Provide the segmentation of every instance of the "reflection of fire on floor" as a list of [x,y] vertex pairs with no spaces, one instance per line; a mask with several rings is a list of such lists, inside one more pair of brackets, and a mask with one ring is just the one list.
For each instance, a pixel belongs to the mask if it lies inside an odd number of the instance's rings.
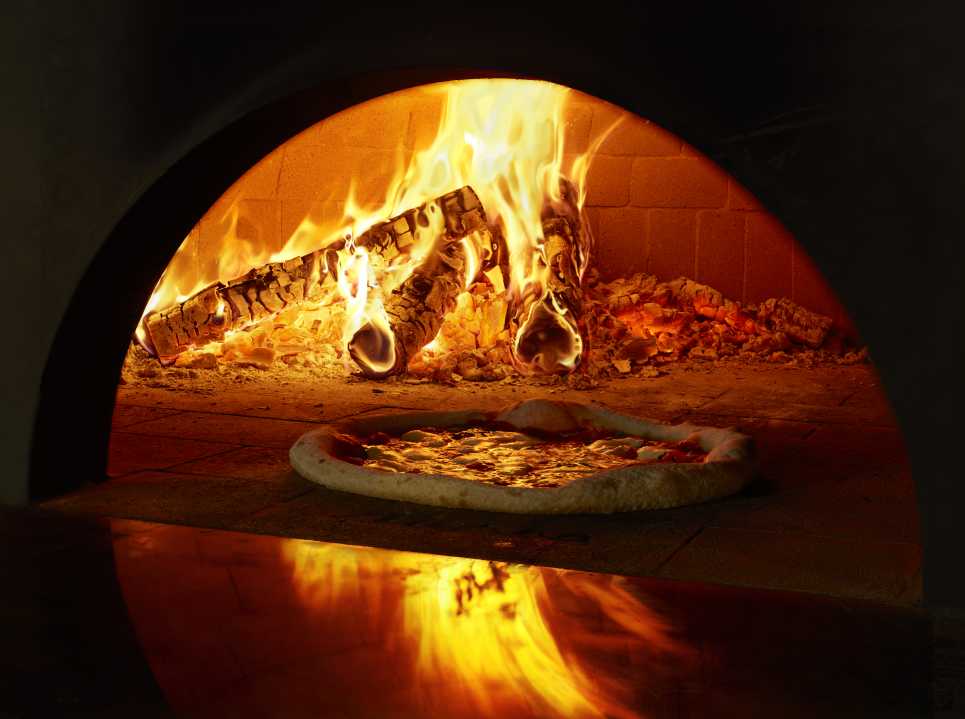
[[[110,457],[110,481],[46,503],[61,510],[348,543],[598,571],[804,591],[912,605],[920,596],[918,519],[912,480],[901,437],[869,366],[802,369],[738,363],[674,367],[667,375],[652,379],[635,378],[606,383],[590,392],[523,384],[479,383],[470,393],[439,385],[315,379],[281,384],[227,380],[214,395],[171,388],[123,386],[119,389]],[[530,517],[426,507],[333,492],[301,480],[291,472],[287,450],[305,431],[346,417],[389,409],[498,408],[515,401],[544,396],[599,402],[615,410],[663,421],[736,427],[756,438],[763,478],[732,499],[685,508],[604,516]]]
[[376,626],[373,634],[387,645],[383,660],[398,667],[399,674],[412,689],[412,704],[436,716],[508,716],[623,717],[638,716],[630,701],[635,693],[648,687],[627,685],[626,679],[590,661],[613,652],[632,652],[640,662],[648,656],[656,668],[687,653],[661,617],[630,592],[622,578],[551,570],[506,563],[380,550],[291,540],[281,546],[292,566],[295,589],[309,612],[327,627],[336,616],[340,627]]
[[928,623],[919,612],[858,601],[621,577],[319,543],[128,521],[111,522],[117,575],[140,645],[171,707],[179,714],[205,716],[561,716],[727,717],[736,716],[843,717],[862,716],[916,716],[927,706]]

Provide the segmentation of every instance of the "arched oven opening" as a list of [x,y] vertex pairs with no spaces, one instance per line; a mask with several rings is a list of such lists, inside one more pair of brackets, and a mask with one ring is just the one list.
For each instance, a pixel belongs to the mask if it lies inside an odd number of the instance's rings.
[[[220,135],[166,176],[119,225],[74,303],[58,342],[74,352],[54,351],[45,388],[50,410],[39,415],[35,496],[59,495],[107,469],[107,483],[54,501],[52,505],[119,516],[377,545],[579,567],[912,602],[919,596],[917,521],[904,447],[870,359],[846,313],[800,245],[740,182],[672,132],[595,97],[542,80],[474,79],[432,83],[395,78],[405,88],[354,106],[321,94],[295,98]],[[306,430],[369,414],[437,409],[497,409],[531,397],[592,402],[659,422],[735,427],[757,440],[761,475],[734,499],[656,512],[530,520],[471,510],[440,510],[314,488],[289,471],[287,449]],[[58,425],[59,385],[69,384],[98,415],[66,436]],[[480,456],[480,467],[511,483],[534,467]],[[872,576],[855,582],[843,546],[860,553]],[[102,362],[121,367],[116,407]],[[394,455],[381,469],[414,471]],[[108,412],[113,409],[110,454],[104,459]],[[125,339],[109,316],[132,329]],[[55,470],[66,461],[87,472]],[[85,362],[90,382],[75,381]]]

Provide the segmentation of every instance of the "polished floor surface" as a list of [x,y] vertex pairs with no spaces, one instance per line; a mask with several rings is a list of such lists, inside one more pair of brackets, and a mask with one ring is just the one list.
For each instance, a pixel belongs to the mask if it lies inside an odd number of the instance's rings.
[[920,610],[853,599],[616,575],[127,520],[85,518],[34,510],[2,513],[6,661],[0,672],[0,716],[422,717],[928,717],[931,644],[929,621]]

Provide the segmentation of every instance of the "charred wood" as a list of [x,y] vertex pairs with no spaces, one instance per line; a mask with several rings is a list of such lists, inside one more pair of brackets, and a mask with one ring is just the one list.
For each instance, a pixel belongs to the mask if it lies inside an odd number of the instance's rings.
[[[341,239],[329,246],[286,261],[267,264],[227,283],[215,283],[175,306],[148,315],[142,321],[149,349],[163,362],[170,361],[183,351],[223,339],[227,330],[244,328],[303,301],[320,299],[327,284],[334,282],[338,272],[338,253],[349,240]],[[354,245],[379,254],[388,260],[400,254],[407,254],[415,246],[421,232],[431,225],[427,213],[441,211],[445,237],[451,242],[477,231],[490,244],[481,255],[484,262],[497,262],[501,252],[493,236],[486,229],[484,211],[475,192],[468,185],[372,227],[353,240]]]
[[464,247],[458,243],[439,242],[435,250],[385,301],[385,310],[388,320],[388,328],[379,327],[376,322],[369,321],[356,332],[348,346],[350,355],[366,376],[377,379],[405,372],[411,358],[436,337],[447,313],[455,307],[457,297],[463,289],[466,257]]

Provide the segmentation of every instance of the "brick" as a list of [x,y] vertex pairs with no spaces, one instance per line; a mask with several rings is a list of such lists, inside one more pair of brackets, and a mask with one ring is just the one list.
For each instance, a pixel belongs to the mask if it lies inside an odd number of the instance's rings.
[[743,213],[724,211],[706,211],[698,214],[696,279],[719,290],[729,299],[742,300],[743,296],[745,247],[745,218]]
[[299,135],[295,145],[342,146],[388,150],[404,147],[407,140],[410,112],[415,100],[407,91],[382,96],[346,109],[312,126]]
[[278,178],[284,152],[284,145],[278,147],[255,164],[238,179],[224,195],[228,196],[253,199],[271,199],[276,197]]
[[746,218],[747,225],[745,291],[744,298],[746,302],[757,303],[771,297],[790,297],[792,293],[792,253],[795,242],[793,238],[773,216],[764,212],[748,212]]
[[[660,157],[677,156],[680,152],[681,142],[679,138],[655,124],[607,103],[599,102],[594,106],[591,138],[596,139],[612,127],[614,128],[598,148],[599,153],[611,155]],[[613,126],[619,120],[619,124]]]
[[[316,249],[324,244],[326,239],[342,229],[346,203],[340,201],[324,202],[313,202],[303,199],[281,200],[281,235],[285,243],[291,242],[292,252],[303,253]],[[307,218],[312,225],[306,225],[305,230],[310,231],[310,235],[293,237]]]
[[729,209],[760,210],[764,209],[754,195],[740,184],[731,178],[728,178],[728,200],[727,205]]
[[237,239],[257,253],[261,253],[267,250],[273,253],[281,249],[282,245],[280,230],[281,226],[281,204],[279,200],[241,199],[238,206],[238,219],[235,231]]
[[[189,291],[197,282],[203,282],[201,257],[205,250],[202,240],[201,228],[204,217],[191,230],[176,253],[171,258],[166,269],[172,275],[184,280],[179,283],[181,291]],[[175,301],[173,297],[162,298],[162,302]]]
[[792,254],[793,282],[793,300],[804,307],[833,318],[839,318],[845,314],[840,302],[820,271],[803,249],[795,243]]
[[697,216],[695,210],[653,209],[649,211],[649,240],[650,258],[648,271],[664,281],[682,276],[693,277],[695,273],[696,239]]
[[632,162],[631,158],[597,155],[593,159],[589,169],[586,181],[587,191],[586,204],[591,206],[606,207],[623,206],[628,204]]
[[408,162],[408,157],[392,151],[367,148],[352,148],[333,146],[298,145],[286,148],[279,181],[278,196],[281,200],[300,199],[327,201],[341,201],[346,198],[352,179],[356,181],[355,199],[362,205],[379,205],[384,201],[390,185],[400,166]]
[[640,208],[622,207],[618,208],[599,208],[598,214],[599,231],[596,235],[597,241],[595,263],[604,279],[611,279],[647,271],[649,256],[648,229],[648,211]]
[[406,139],[406,147],[418,151],[424,150],[430,147],[438,132],[443,113],[444,97],[441,93],[424,90],[414,101],[409,112],[409,122]]
[[693,158],[653,158],[637,157],[633,163],[630,191],[630,203],[636,206],[662,208],[719,208],[724,206],[727,198],[727,176],[708,160]]
[[566,106],[563,113],[564,133],[564,151],[568,153],[583,153],[587,151],[590,143],[591,129],[593,121],[593,106],[589,104],[569,102]]
[[[221,208],[216,204],[201,220],[199,224],[199,240],[197,252],[197,271],[200,276],[216,279],[220,277],[220,265],[231,264],[222,261],[229,258],[226,247],[225,238],[230,235],[233,216],[237,209]],[[234,272],[233,264],[227,271]],[[183,292],[187,292],[187,288],[181,288]]]
[[257,200],[239,198],[226,209],[220,201],[204,216],[199,224],[199,242],[197,256],[197,270],[206,282],[216,279],[229,279],[250,269],[253,265],[267,260],[269,255],[282,248],[280,202],[276,200]]

